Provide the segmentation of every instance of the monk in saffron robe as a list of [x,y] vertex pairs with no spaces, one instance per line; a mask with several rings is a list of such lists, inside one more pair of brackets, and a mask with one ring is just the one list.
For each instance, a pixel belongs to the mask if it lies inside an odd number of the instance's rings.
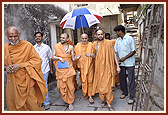
[[20,40],[20,34],[17,28],[13,26],[9,26],[6,31],[9,42],[8,43],[4,45],[4,70],[8,72],[7,77],[6,94],[6,98],[7,110],[10,111],[43,111],[43,110],[40,105],[40,104],[44,102],[47,91],[41,68],[42,59],[40,57],[34,48],[33,45],[26,41]]
[[[77,61],[75,60],[79,58],[78,57],[74,57],[74,50],[73,46],[72,46],[67,43],[68,37],[69,35],[67,33],[63,33],[60,38],[60,42],[54,45],[54,49],[52,59],[56,60],[54,62],[54,63],[56,70],[57,87],[58,90],[61,94],[62,99],[67,103],[69,104],[69,109],[71,110],[73,109],[73,105],[72,104],[74,101],[75,96],[74,93],[75,89],[74,84],[74,77],[76,74],[75,70],[73,66],[73,61]],[[58,62],[66,63],[64,62],[67,61],[68,61],[68,68],[58,69]]]
[[[111,105],[111,103],[113,99],[112,91],[112,87],[114,87],[115,79],[113,76],[114,76],[114,71],[117,71],[115,70],[114,69],[114,57],[115,55],[115,59],[117,59],[115,54],[113,54],[113,51],[112,42],[111,42],[108,40],[104,39],[105,33],[102,29],[98,29],[96,33],[97,33],[97,35],[98,41],[94,42],[93,45],[93,50],[96,56],[95,63],[95,69],[93,85],[93,95],[95,95],[95,93],[99,93],[99,96],[102,101],[105,97],[105,99],[101,104],[101,106],[106,106],[104,105],[108,104],[108,108],[110,111],[114,111],[114,109]],[[118,73],[120,72],[120,68],[119,65],[118,60],[116,60],[115,60],[117,65],[117,69]]]
[[77,67],[79,68],[80,72],[80,79],[82,86],[82,92],[85,100],[87,100],[89,95],[89,100],[90,104],[94,103],[94,100],[92,98],[92,87],[94,70],[93,66],[93,62],[92,55],[94,55],[93,52],[92,47],[92,43],[90,42],[88,42],[88,35],[86,34],[82,34],[81,37],[81,42],[76,45],[75,48],[75,54],[78,55],[80,54],[81,56],[81,58],[76,61]]

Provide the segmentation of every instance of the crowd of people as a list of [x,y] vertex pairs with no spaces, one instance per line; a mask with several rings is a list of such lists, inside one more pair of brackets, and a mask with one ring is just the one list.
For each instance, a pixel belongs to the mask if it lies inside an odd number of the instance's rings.
[[74,46],[73,42],[69,40],[69,35],[66,33],[61,34],[60,38],[60,42],[54,45],[53,52],[50,47],[42,42],[43,36],[42,32],[37,32],[33,35],[36,42],[34,46],[28,41],[24,41],[20,39],[20,33],[17,27],[11,26],[6,29],[6,35],[8,39],[8,43],[4,45],[4,69],[7,73],[6,97],[7,111],[43,111],[42,105],[46,111],[50,108],[50,100],[48,89],[48,77],[49,73],[53,75],[54,73],[53,64],[55,67],[55,72],[57,83],[57,88],[60,93],[62,98],[65,102],[69,104],[69,110],[73,110],[73,103],[75,99],[75,90],[78,86],[76,79],[76,71],[80,71],[80,79],[82,91],[83,96],[85,100],[89,100],[90,105],[94,103],[94,95],[98,93],[99,97],[102,101],[101,106],[105,106],[107,104],[109,111],[113,111],[116,110],[112,107],[113,93],[113,88],[119,84],[122,92],[120,99],[124,99],[128,95],[127,82],[127,76],[129,81],[129,88],[130,96],[127,104],[132,104],[134,99],[135,85],[135,75],[134,71],[135,65],[135,54],[136,52],[135,39],[125,33],[125,27],[121,25],[117,25],[114,29],[118,37],[117,39],[110,39],[110,34],[105,32],[104,30],[100,28],[95,31],[92,36],[94,41],[90,42],[88,36],[85,32],[81,36],[81,41]]

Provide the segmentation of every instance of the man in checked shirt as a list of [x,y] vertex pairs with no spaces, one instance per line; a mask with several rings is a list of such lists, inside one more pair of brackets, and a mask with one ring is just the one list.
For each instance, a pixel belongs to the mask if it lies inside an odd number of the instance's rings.
[[45,81],[45,85],[47,88],[47,95],[45,96],[45,100],[42,105],[46,108],[44,109],[47,110],[50,108],[49,104],[50,106],[50,102],[51,100],[49,96],[48,90],[48,86],[47,81],[48,83],[48,79],[49,71],[53,76],[53,65],[52,65],[53,63],[51,57],[52,59],[52,52],[50,47],[42,42],[43,36],[44,35],[40,32],[36,32],[34,35],[36,43],[34,46],[35,49],[39,55],[41,57],[42,61],[41,67],[43,75]]

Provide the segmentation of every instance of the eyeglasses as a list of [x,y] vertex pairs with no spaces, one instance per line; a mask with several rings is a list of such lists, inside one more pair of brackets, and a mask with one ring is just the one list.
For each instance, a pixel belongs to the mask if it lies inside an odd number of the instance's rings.
[[81,38],[84,39],[88,39],[86,38]]

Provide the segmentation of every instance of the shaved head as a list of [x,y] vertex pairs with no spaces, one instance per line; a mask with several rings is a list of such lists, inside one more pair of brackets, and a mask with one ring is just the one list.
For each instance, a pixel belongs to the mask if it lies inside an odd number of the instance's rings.
[[67,36],[65,37],[68,38],[69,38],[69,34],[65,33],[62,34]]
[[81,35],[81,38],[82,44],[87,44],[88,40],[88,35],[84,33],[84,34]]
[[19,31],[18,28],[14,26],[11,26],[7,28],[6,31],[7,36],[9,33],[9,32],[14,31],[18,33],[19,35]]
[[81,39],[84,35],[85,36],[88,38],[88,35],[85,33],[84,32],[81,36]]
[[7,28],[6,31],[6,36],[7,36],[9,41],[11,45],[17,45],[18,44],[20,40],[19,41],[20,34],[18,28],[14,26],[11,26]]

